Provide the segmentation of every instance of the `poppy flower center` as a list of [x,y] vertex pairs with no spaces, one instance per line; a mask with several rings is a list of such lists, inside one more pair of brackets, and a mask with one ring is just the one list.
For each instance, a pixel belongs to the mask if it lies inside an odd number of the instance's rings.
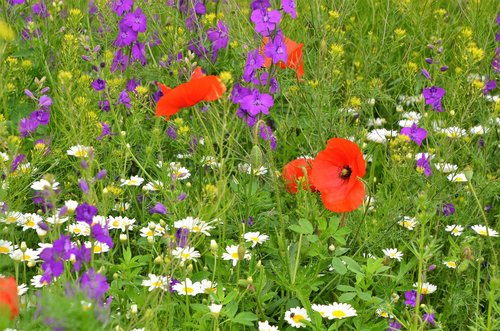
[[349,179],[352,172],[351,168],[348,166],[344,166],[341,171],[340,173],[340,177],[343,179]]

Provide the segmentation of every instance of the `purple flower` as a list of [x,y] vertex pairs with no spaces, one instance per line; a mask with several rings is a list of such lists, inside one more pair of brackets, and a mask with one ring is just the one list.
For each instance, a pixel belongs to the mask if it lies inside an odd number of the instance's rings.
[[401,324],[394,320],[395,321],[391,321],[389,322],[389,326],[387,330],[388,331],[394,331],[401,330],[402,328],[402,324]]
[[36,120],[26,118],[22,118],[20,121],[19,128],[20,134],[22,138],[30,135],[35,132],[39,125],[39,122]]
[[496,73],[500,72],[500,56],[497,55],[492,61],[491,65],[493,69],[494,69]]
[[167,210],[165,206],[159,202],[157,202],[154,206],[149,209],[149,213],[152,214],[166,214],[167,212]]
[[131,52],[131,62],[135,61],[139,61],[143,67],[144,66],[145,66],[147,62],[145,49],[145,45],[144,44],[139,42],[135,42],[132,47]]
[[227,47],[229,38],[228,33],[228,27],[224,23],[224,22],[219,20],[216,28],[211,28],[207,31],[207,35],[208,39],[212,42],[212,60],[214,63],[217,56],[219,50]]
[[182,201],[186,199],[187,195],[186,193],[182,193],[177,197],[177,201]]
[[425,156],[425,154],[422,154],[421,158],[417,160],[416,164],[417,168],[418,169],[422,169],[425,176],[427,177],[431,175],[432,173],[432,171],[430,167],[430,155],[427,159]]
[[122,52],[122,49],[120,49],[115,53],[110,69],[111,73],[112,72],[116,71],[117,68],[121,68],[122,73],[126,70],[128,61],[128,56]]
[[92,235],[98,242],[106,244],[110,249],[114,246],[113,242],[109,234],[108,230],[107,225],[103,226],[100,225],[102,224],[96,223],[92,226]]
[[407,136],[418,145],[420,146],[422,142],[426,137],[427,136],[427,132],[425,129],[419,128],[417,126],[414,122],[411,127],[403,127],[400,132],[401,135],[405,135]]
[[275,150],[276,148],[277,142],[276,138],[272,132],[272,128],[264,124],[261,124],[259,130],[259,134],[263,140],[268,141],[270,142],[270,146],[272,150]]
[[427,104],[431,104],[433,109],[439,112],[443,111],[441,103],[441,99],[442,99],[446,92],[443,88],[432,86],[432,87],[423,89],[423,95],[425,99],[426,103]]
[[84,204],[79,204],[75,210],[75,220],[79,222],[84,222],[88,224],[92,224],[93,217],[97,214],[97,210],[98,211],[96,207],[88,204],[89,203],[82,203]]
[[267,57],[271,58],[273,63],[276,64],[280,62],[286,63],[288,59],[287,49],[284,40],[283,34],[280,30],[275,36],[273,40],[265,45],[264,49],[264,53]]
[[30,115],[30,120],[38,123],[38,125],[48,125],[50,120],[50,112],[49,112],[41,109],[33,111]]
[[45,110],[49,110],[49,109],[52,104],[52,99],[48,96],[46,95],[42,95],[39,100],[38,99],[40,109]]
[[116,0],[112,3],[111,7],[114,12],[119,16],[121,16],[125,13],[130,11],[132,9],[133,5],[133,0]]
[[296,19],[297,15],[296,10],[296,5],[294,0],[282,0],[281,3],[282,7],[284,12],[288,14],[294,19]]
[[266,10],[271,6],[269,0],[255,0],[251,2],[250,6],[252,10],[263,9],[261,10]]
[[432,78],[429,72],[424,68],[421,71],[422,74],[426,79],[431,80],[432,80]]
[[258,9],[251,12],[251,20],[255,25],[255,30],[264,37],[268,36],[275,30],[276,26],[281,20],[281,13],[277,10],[273,10],[269,11],[267,10]]
[[131,12],[127,13],[120,22],[119,25],[120,30],[126,30],[130,29],[135,32],[145,32],[147,29],[147,19],[143,12],[141,8],[137,8],[133,13]]
[[254,77],[256,70],[260,69],[264,64],[265,59],[263,58],[265,57],[260,54],[259,49],[255,49],[257,50],[250,51],[248,54],[244,69],[243,79],[247,82],[251,82]]
[[8,3],[12,6],[23,4],[25,3],[25,0],[7,0]]
[[433,59],[431,58],[425,58],[426,63],[431,64],[433,64]]
[[453,204],[451,203],[443,203],[442,205],[438,205],[438,209],[437,210],[438,214],[441,214],[448,217],[449,216],[455,213],[455,208]]
[[197,1],[194,6],[195,12],[198,15],[204,15],[206,12],[206,8],[202,1]]
[[435,264],[431,264],[431,266],[430,264],[427,270],[429,271],[432,271],[436,269],[437,266]]
[[83,263],[87,263],[90,261],[91,257],[91,249],[83,245],[79,248],[75,246],[74,248],[73,248],[71,253],[75,256],[75,261],[73,265],[72,271],[79,271]]
[[179,228],[176,232],[176,242],[178,247],[184,248],[188,243],[189,230],[186,228]]
[[188,50],[192,51],[194,54],[200,58],[206,58],[208,53],[208,49],[204,46],[203,41],[201,37],[197,37],[193,39],[191,39],[188,43]]
[[[405,299],[405,304],[414,307],[416,306],[417,292],[416,290],[410,290],[412,291],[407,291],[404,293]],[[423,295],[421,293],[419,303],[423,299]]]
[[248,126],[251,127],[255,125],[257,121],[257,117],[256,116],[252,116],[248,111],[240,107],[237,111],[236,114],[237,116],[246,120]]
[[106,136],[110,136],[111,134],[110,128],[109,125],[104,122],[100,122],[102,128],[101,135],[100,134],[97,138],[99,141]]
[[240,103],[242,109],[246,110],[251,116],[255,116],[261,113],[265,114],[269,114],[269,108],[273,106],[274,102],[272,96],[268,94],[264,93],[260,93],[259,89],[254,89],[251,93],[243,98]]
[[238,83],[236,83],[233,87],[232,91],[231,92],[231,101],[235,104],[236,104],[240,103],[242,99],[250,94],[250,89],[245,87]]
[[100,170],[96,175],[95,178],[97,180],[102,180],[107,174],[107,170],[105,169]]
[[91,83],[92,88],[96,91],[101,91],[105,89],[106,85],[106,81],[102,79],[99,78],[95,80]]
[[438,69],[442,72],[445,72],[449,69],[448,66],[442,66]]
[[496,21],[497,25],[500,26],[500,14],[498,14],[495,21]]
[[15,170],[16,172],[18,165],[26,159],[26,155],[22,154],[18,154],[20,155],[16,155],[16,156],[12,162],[12,163],[10,166],[10,171],[14,172]]
[[491,80],[488,80],[485,85],[484,87],[483,94],[485,95],[489,94],[489,92],[497,88],[497,83],[495,79]]
[[135,92],[137,86],[140,86],[141,80],[139,79],[133,78],[129,80],[128,80],[126,85],[126,89],[131,92]]
[[86,179],[80,178],[78,184],[79,182],[79,186],[83,193],[88,194],[89,192],[89,188],[88,183],[84,180]]
[[120,93],[119,98],[117,102],[117,104],[122,104],[127,108],[131,108],[130,98],[126,90],[122,90]]
[[138,36],[138,32],[133,30],[129,28],[120,28],[118,32],[118,35],[115,41],[114,40],[114,45],[118,47],[122,47],[131,45],[132,43],[136,41]]
[[110,108],[110,102],[106,99],[102,100],[100,100],[99,103],[99,109],[100,109],[106,112],[109,112]]
[[47,8],[44,3],[43,0],[40,0],[40,1],[32,5],[31,9],[33,13],[33,14],[37,15],[41,18],[45,18],[49,16],[49,14],[47,10]]
[[167,130],[167,134],[171,139],[175,140],[177,137],[177,135],[176,130],[174,126],[169,126]]
[[433,313],[427,314],[429,313],[425,313],[423,316],[423,319],[424,323],[428,323],[434,326],[436,326],[435,318],[435,314]]
[[91,267],[87,272],[83,274],[80,280],[80,286],[83,292],[90,298],[94,300],[101,301],[104,299],[104,295],[109,290],[109,286],[106,280],[106,277],[100,274],[95,272]]

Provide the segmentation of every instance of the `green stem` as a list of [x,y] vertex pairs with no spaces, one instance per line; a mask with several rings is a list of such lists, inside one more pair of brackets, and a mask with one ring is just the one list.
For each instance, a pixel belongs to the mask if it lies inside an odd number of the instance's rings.
[[298,267],[300,263],[300,254],[302,242],[302,238],[303,234],[301,233],[300,233],[299,238],[298,247],[297,249],[295,263],[291,281],[292,286],[294,284],[295,284],[296,277],[298,269]]

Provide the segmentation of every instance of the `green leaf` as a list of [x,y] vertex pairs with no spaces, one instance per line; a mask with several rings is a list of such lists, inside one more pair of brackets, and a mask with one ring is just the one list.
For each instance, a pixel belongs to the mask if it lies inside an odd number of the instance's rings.
[[336,287],[339,291],[346,292],[355,292],[356,290],[357,289],[351,286],[345,285],[337,285],[337,287]]
[[341,258],[347,265],[349,270],[357,274],[364,275],[363,271],[362,271],[361,267],[356,261],[351,258],[347,256],[342,256]]
[[341,302],[348,302],[352,300],[356,297],[356,293],[354,292],[347,292],[345,293],[344,293],[337,299]]
[[318,227],[318,229],[321,231],[325,231],[327,227],[327,223],[325,219],[323,218],[319,218],[316,220]]
[[313,227],[311,223],[308,220],[304,219],[299,219],[299,223],[298,225],[296,224],[289,226],[289,229],[297,233],[304,234],[312,234],[313,232]]
[[336,272],[340,274],[341,275],[343,275],[347,273],[347,269],[346,267],[338,257],[334,257],[333,259],[332,257],[332,266]]
[[371,299],[372,297],[370,292],[364,292],[358,291],[357,294],[359,298],[365,301],[371,301]]
[[254,320],[255,322],[258,318],[254,313],[250,312],[241,312],[232,319],[232,322],[248,326],[254,326]]

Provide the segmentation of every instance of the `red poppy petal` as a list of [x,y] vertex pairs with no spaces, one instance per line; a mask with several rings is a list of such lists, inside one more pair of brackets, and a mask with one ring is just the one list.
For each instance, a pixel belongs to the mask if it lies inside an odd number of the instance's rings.
[[318,153],[318,157],[312,162],[311,178],[315,185],[318,190],[321,191],[337,189],[344,185],[345,180],[340,177],[340,173],[342,168],[329,160],[324,159],[320,159]]
[[321,198],[325,207],[333,212],[349,212],[354,210],[358,208],[363,202],[365,194],[364,184],[360,181],[356,181],[356,183],[352,189],[347,192],[337,192],[333,191],[329,192],[321,192]]
[[[282,177],[285,183],[288,192],[295,194],[298,189],[298,185],[297,181],[304,177],[304,168],[307,173],[307,178],[311,191],[315,191],[316,189],[312,182],[311,175],[311,160],[301,158],[292,161],[287,164],[283,169],[282,173]],[[307,190],[308,186],[305,180],[303,183],[303,189]]]

